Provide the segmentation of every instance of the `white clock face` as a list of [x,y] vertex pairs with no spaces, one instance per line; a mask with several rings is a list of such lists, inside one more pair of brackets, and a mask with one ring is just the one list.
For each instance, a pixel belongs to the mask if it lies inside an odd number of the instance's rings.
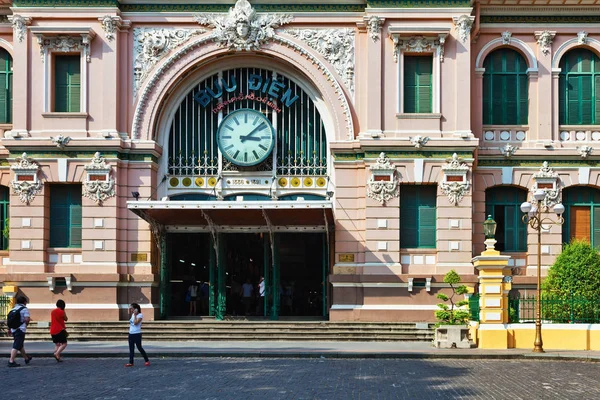
[[271,152],[274,146],[274,131],[272,125],[266,116],[259,111],[248,109],[241,109],[228,114],[222,121],[218,128],[217,141],[223,157],[235,164],[243,166],[251,166],[256,165],[265,160]]

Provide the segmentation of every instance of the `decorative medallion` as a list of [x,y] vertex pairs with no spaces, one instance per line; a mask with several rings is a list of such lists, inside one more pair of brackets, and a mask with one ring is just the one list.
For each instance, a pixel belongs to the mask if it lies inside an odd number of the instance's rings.
[[385,20],[377,16],[371,16],[369,17],[364,17],[369,35],[373,41],[373,42],[377,42],[380,38],[381,31],[383,24]]
[[556,33],[555,31],[550,31],[547,30],[543,31],[536,31],[534,34],[542,53],[546,56],[551,53],[551,46]]
[[11,169],[14,173],[14,177],[11,183],[14,194],[17,194],[22,202],[28,205],[31,203],[37,194],[41,191],[43,184],[38,178],[39,165],[34,161],[28,157],[25,151],[17,164],[11,166]]
[[54,137],[50,137],[51,141],[59,148],[62,149],[70,142],[71,138],[68,136],[64,136],[61,134],[57,135],[59,136]]
[[395,165],[391,163],[389,159],[384,152],[381,152],[374,165],[370,166],[371,175],[367,183],[367,197],[371,198],[383,204],[395,197],[399,197],[399,190],[398,177]]
[[88,175],[83,183],[83,196],[94,200],[97,204],[101,204],[109,198],[115,196],[115,180],[111,175],[112,167],[106,163],[104,158],[100,154],[99,152],[95,152],[94,157],[88,165],[84,167]]
[[12,23],[13,31],[19,42],[23,42],[25,38],[27,31],[27,27],[31,22],[31,17],[24,17],[20,15],[13,15],[8,17],[9,21]]
[[134,48],[134,97],[151,70],[161,59],[173,49],[190,39],[193,35],[197,35],[205,32],[205,29],[196,29],[150,28],[133,28]]
[[469,37],[472,28],[474,17],[466,15],[462,15],[459,17],[453,17],[453,20],[460,39],[463,43],[467,41]]
[[294,29],[284,31],[288,34],[303,41],[325,58],[335,69],[350,92],[354,93],[355,44],[355,29],[345,28],[340,29]]
[[115,16],[106,15],[97,19],[102,23],[102,27],[106,34],[106,38],[109,42],[114,40],[116,32],[120,27],[122,23],[121,17]]
[[198,187],[202,187],[204,186],[204,182],[205,182],[203,178],[199,177],[195,179],[195,185]]
[[325,178],[321,177],[318,177],[316,181],[316,185],[319,187],[325,187],[326,183],[327,185],[327,180]]
[[506,45],[510,44],[512,36],[512,33],[509,31],[505,31],[501,33],[502,41],[503,44]]
[[67,53],[83,53],[87,62],[91,62],[90,47],[91,42],[96,35],[91,30],[90,33],[83,34],[76,36],[61,35],[53,37],[46,37],[42,34],[36,34],[37,39],[40,47],[40,54],[43,63],[49,51]]
[[246,0],[238,0],[233,8],[231,7],[227,15],[211,13],[204,13],[195,15],[194,19],[198,24],[214,28],[211,38],[222,47],[225,47],[232,51],[248,51],[259,50],[261,46],[272,40],[275,35],[275,29],[290,22],[294,17],[284,14],[264,14],[258,15],[250,3]]
[[[560,179],[558,173],[554,172],[552,168],[550,168],[548,162],[544,161],[538,173],[533,174],[534,182],[531,190],[532,194],[539,190],[544,190],[545,194],[545,198],[540,202],[540,207],[542,207],[542,211],[547,211],[552,206],[560,202],[561,189],[560,188]],[[537,200],[532,196],[532,203],[537,205]]]
[[297,188],[295,187],[299,187],[301,183],[301,180],[299,178],[295,177],[291,179],[291,186]]
[[592,153],[593,149],[591,146],[583,145],[585,146],[579,146],[578,145],[577,150],[580,155],[582,159],[587,159],[590,154]]
[[409,137],[409,139],[415,148],[419,149],[421,148],[428,142],[430,138],[428,137],[424,137],[420,135],[418,135],[414,137]]
[[447,163],[442,169],[444,173],[444,180],[440,183],[440,187],[445,195],[447,196],[450,203],[456,206],[463,198],[470,186],[470,184],[467,178],[467,174],[470,168],[455,152],[452,157],[446,161]]
[[517,149],[517,147],[513,146],[508,143],[503,147],[502,146],[501,151],[505,158],[509,158],[513,156],[515,153]]
[[588,40],[588,33],[584,31],[577,32],[578,44],[587,44]]

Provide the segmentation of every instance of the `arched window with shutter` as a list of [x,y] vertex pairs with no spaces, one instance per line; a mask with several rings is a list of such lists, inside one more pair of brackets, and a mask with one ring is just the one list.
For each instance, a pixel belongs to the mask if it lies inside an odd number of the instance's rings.
[[586,48],[578,48],[568,52],[561,60],[559,65],[561,70],[559,78],[559,124],[564,125],[589,125],[600,124],[600,59],[596,54]]
[[563,225],[562,235],[563,242],[567,243],[574,239],[587,241],[597,249],[600,249],[600,191],[597,187],[579,186],[574,186],[563,189],[562,194],[562,202],[565,207],[565,211],[563,215],[565,222]]
[[0,124],[8,124],[12,123],[12,77],[13,73],[12,68],[12,58],[6,50],[0,48]]
[[506,48],[502,48],[491,53],[487,56],[484,62],[485,71],[483,77],[483,125],[528,125],[528,81],[526,61],[521,54],[514,50]]

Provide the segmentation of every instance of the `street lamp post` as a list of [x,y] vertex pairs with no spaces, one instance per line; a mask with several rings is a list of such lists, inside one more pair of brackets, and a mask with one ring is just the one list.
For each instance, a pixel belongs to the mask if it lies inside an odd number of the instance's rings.
[[536,329],[533,352],[540,353],[544,353],[541,329],[541,234],[544,224],[547,226],[552,224],[561,225],[565,222],[562,216],[565,209],[561,203],[554,204],[553,211],[558,216],[556,220],[549,217],[542,217],[542,207],[541,203],[545,196],[545,190],[538,190],[532,194],[538,205],[533,205],[528,202],[521,203],[520,210],[525,214],[522,218],[523,222],[527,224],[532,228],[537,231],[537,289],[536,318],[535,325]]

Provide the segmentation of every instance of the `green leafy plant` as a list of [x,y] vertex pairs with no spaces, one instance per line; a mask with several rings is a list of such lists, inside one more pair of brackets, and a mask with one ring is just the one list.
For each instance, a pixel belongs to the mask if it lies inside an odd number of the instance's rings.
[[449,285],[453,293],[449,296],[443,293],[437,294],[437,298],[450,304],[440,303],[437,305],[440,309],[435,312],[435,316],[438,321],[438,326],[443,325],[460,325],[467,324],[470,315],[468,310],[459,308],[468,305],[468,300],[463,298],[463,300],[455,301],[455,296],[462,296],[468,292],[466,285],[458,285],[461,281],[459,274],[454,270],[450,270],[444,277],[443,281]]

